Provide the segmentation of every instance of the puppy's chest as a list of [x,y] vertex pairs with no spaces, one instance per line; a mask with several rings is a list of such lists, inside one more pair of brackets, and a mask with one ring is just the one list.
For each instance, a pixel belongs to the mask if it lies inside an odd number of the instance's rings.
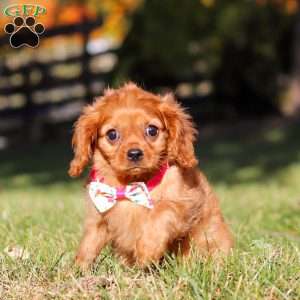
[[146,208],[130,202],[128,201],[120,201],[106,216],[106,221],[108,230],[112,244],[115,248],[120,250],[122,254],[123,253],[134,253],[138,239],[141,237],[143,230],[144,225],[148,222],[149,215],[152,209]]
[[173,201],[178,199],[180,192],[176,184],[171,184],[165,179],[162,183],[150,192],[150,197],[153,204],[152,208],[145,207],[139,204],[133,202],[129,200],[124,200],[118,201],[111,210],[107,213],[106,217],[106,221],[108,225],[109,232],[111,233],[112,237],[117,236],[124,235],[139,236],[143,229],[143,227],[146,223],[151,222],[151,216],[155,214],[156,210],[161,206],[162,202],[166,203],[171,200]]

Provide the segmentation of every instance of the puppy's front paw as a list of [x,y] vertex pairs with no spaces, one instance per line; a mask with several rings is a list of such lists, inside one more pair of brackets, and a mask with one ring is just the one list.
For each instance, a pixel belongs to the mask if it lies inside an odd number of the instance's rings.
[[153,264],[157,264],[162,256],[163,256],[164,251],[165,250],[160,247],[154,242],[150,240],[142,239],[140,239],[137,244],[136,261],[137,265],[142,268],[144,268],[148,266],[153,263]]
[[77,254],[75,258],[75,264],[78,268],[79,267],[82,272],[86,272],[90,270],[92,262],[81,255],[79,254]]

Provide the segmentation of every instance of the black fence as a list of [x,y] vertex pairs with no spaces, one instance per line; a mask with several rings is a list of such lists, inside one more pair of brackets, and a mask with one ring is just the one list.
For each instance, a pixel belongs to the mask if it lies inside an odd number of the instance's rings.
[[[101,65],[98,60],[109,60],[111,65],[118,61],[117,53],[118,49],[111,49],[93,54],[87,50],[91,32],[102,25],[102,18],[91,21],[87,20],[78,24],[63,26],[47,29],[41,37],[42,42],[54,37],[63,36],[78,35],[82,40],[80,54],[71,56],[65,56],[58,59],[54,58],[46,61],[41,61],[37,59],[31,59],[27,64],[13,68],[4,60],[0,61],[0,136],[6,136],[16,138],[39,140],[50,133],[45,133],[45,128],[54,128],[54,135],[58,134],[57,125],[66,124],[69,130],[71,124],[80,113],[83,105],[102,93],[103,89],[111,80],[113,68],[93,68]],[[199,102],[205,98],[192,92],[190,87],[202,83],[200,78],[194,77],[187,80],[160,81],[155,84],[154,90],[176,90],[176,86],[183,91],[181,99],[190,108],[195,116]],[[0,40],[0,48],[9,47],[9,38],[6,34]],[[68,72],[68,76],[61,76],[54,71],[59,69],[63,70],[71,68]],[[9,49],[12,55],[16,55],[19,49]],[[38,49],[32,51],[42,51]],[[72,68],[76,69],[73,73]]]
[[[74,118],[78,114],[85,102],[90,101],[95,95],[99,95],[106,82],[110,80],[110,72],[98,70],[92,70],[91,67],[93,60],[110,55],[114,55],[115,50],[108,50],[95,54],[91,54],[87,49],[90,33],[102,25],[102,20],[99,19],[91,21],[86,21],[79,24],[62,26],[46,30],[42,37],[42,41],[51,38],[61,36],[79,35],[79,39],[82,41],[79,55],[57,59],[53,59],[42,62],[38,60],[32,59],[26,64],[15,68],[10,67],[5,60],[0,61],[0,134],[7,133],[22,129],[22,135],[30,138],[34,138],[46,123],[64,122]],[[72,66],[77,68],[75,73],[67,76],[58,76],[54,70],[72,68]],[[8,36],[3,36],[0,40],[0,46],[2,50],[9,46],[9,40]],[[9,50],[14,56],[19,51],[24,51],[19,49],[11,49]]]

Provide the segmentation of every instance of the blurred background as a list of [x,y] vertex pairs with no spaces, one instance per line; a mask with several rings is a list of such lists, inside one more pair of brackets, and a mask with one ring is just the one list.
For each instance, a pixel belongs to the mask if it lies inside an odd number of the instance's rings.
[[[273,147],[269,153],[260,153],[262,162],[273,171],[274,159],[280,160],[279,168],[297,155],[285,155],[279,151],[275,158],[269,154],[279,148],[274,142],[279,142],[295,149],[298,145],[296,136],[300,104],[300,6],[298,0],[187,0],[183,1],[167,0],[91,0],[83,1],[51,0],[37,0],[29,3],[45,6],[48,13],[36,17],[37,22],[42,23],[46,29],[40,37],[40,45],[33,49],[25,46],[15,49],[10,46],[8,34],[1,30],[0,35],[0,145],[2,160],[2,174],[9,172],[15,174],[26,162],[15,163],[19,153],[34,160],[28,165],[28,173],[32,168],[43,169],[43,163],[51,154],[48,150],[51,144],[58,152],[56,164],[60,175],[64,178],[70,154],[70,140],[73,124],[85,104],[93,101],[94,97],[100,95],[107,86],[115,87],[131,79],[146,89],[156,92],[172,91],[193,116],[200,130],[200,140],[208,137],[216,147],[221,138],[231,135],[239,142],[240,152],[250,133],[256,143],[262,138],[262,142]],[[280,128],[280,133],[274,133],[269,140],[259,134],[267,128]],[[28,3],[24,1],[5,0],[0,3],[2,12],[8,5]],[[1,14],[0,28],[4,27],[14,19]],[[33,153],[38,153],[46,148],[44,158],[32,157]],[[48,174],[53,180],[59,178],[52,168],[52,175]],[[212,148],[207,148],[207,152],[212,155]],[[235,155],[231,153],[233,165]],[[246,151],[241,157],[249,156]],[[293,146],[290,140],[297,144]]]
[[[66,174],[72,157],[71,140],[73,124],[84,106],[102,93],[106,86],[116,87],[131,79],[147,90],[161,93],[172,91],[194,119],[200,133],[195,147],[200,166],[212,184],[221,201],[222,211],[235,236],[237,255],[221,268],[204,264],[199,260],[186,269],[169,264],[172,271],[155,271],[154,278],[121,268],[109,255],[109,249],[100,258],[94,274],[116,279],[109,286],[103,285],[103,294],[94,294],[88,299],[180,299],[300,299],[299,279],[300,209],[300,1],[295,0],[90,0],[85,1],[49,0],[0,0],[0,267],[0,299],[87,299],[84,284],[74,282],[78,275],[68,272],[80,237],[83,214],[84,179],[73,180]],[[38,47],[33,49],[25,46],[15,49],[10,46],[10,35],[4,32],[5,25],[13,21],[13,17],[4,16],[3,10],[11,5],[29,4],[44,6],[48,13],[36,17],[36,22],[44,24],[45,29]],[[77,295],[77,286],[83,294]]]

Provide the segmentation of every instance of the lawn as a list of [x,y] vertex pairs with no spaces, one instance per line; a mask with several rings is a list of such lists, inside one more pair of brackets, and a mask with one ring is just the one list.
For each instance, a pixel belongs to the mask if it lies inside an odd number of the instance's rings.
[[111,255],[110,248],[103,251],[90,274],[80,274],[73,265],[73,258],[81,233],[83,214],[83,180],[72,180],[67,177],[66,172],[71,155],[68,143],[46,143],[42,145],[17,147],[0,152],[0,300],[19,299],[194,299],[300,299],[300,136],[299,123],[274,127],[262,126],[240,129],[238,125],[234,130],[218,130],[214,133],[200,136],[197,151],[201,167],[207,175],[219,196],[224,214],[233,231],[236,241],[234,253],[222,262],[204,261],[194,256],[187,263],[173,257],[167,257],[161,266],[157,266],[147,271],[124,267]]

